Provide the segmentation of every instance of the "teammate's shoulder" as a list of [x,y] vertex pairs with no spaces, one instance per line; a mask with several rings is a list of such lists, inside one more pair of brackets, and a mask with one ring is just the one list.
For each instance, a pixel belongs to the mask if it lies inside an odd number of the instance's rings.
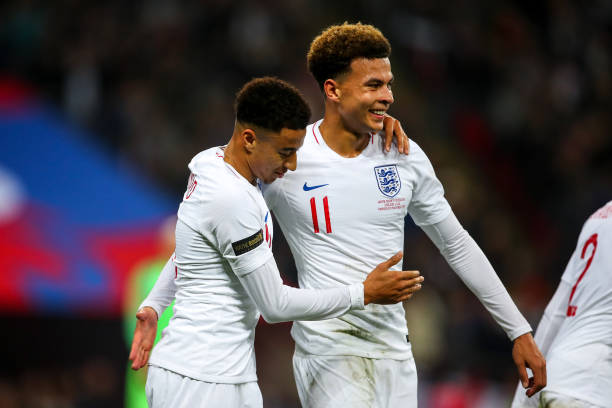
[[407,155],[398,151],[397,144],[393,142],[389,152],[385,152],[385,135],[383,130],[381,132],[373,137],[379,137],[379,150],[377,154],[381,154],[388,158],[394,158],[400,162],[407,163],[413,163],[417,162],[422,161],[427,158],[426,154],[416,141],[409,139],[409,154]]
[[188,167],[192,173],[196,173],[202,169],[206,169],[211,166],[215,166],[221,164],[224,156],[222,147],[214,147],[202,151],[197,154],[193,157],[189,163]]
[[588,219],[612,220],[612,201],[610,201],[607,203],[592,214]]

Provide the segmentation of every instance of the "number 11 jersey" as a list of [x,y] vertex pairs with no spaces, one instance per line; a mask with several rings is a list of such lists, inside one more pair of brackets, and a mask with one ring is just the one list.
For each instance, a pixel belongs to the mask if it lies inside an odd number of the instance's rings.
[[[417,225],[430,225],[444,220],[451,212],[442,188],[427,157],[417,144],[410,140],[411,153],[406,156],[393,149],[388,153],[384,152],[383,138],[373,134],[367,146],[358,157],[348,158],[340,156],[327,146],[319,130],[320,121],[308,126],[303,147],[298,151],[297,169],[271,184],[263,186],[264,196],[269,207],[273,212],[289,244],[296,263],[300,288],[321,289],[363,281],[371,270],[403,248],[404,236],[404,218],[409,213]],[[293,323],[292,333],[298,353],[318,355],[351,355],[372,358],[409,359],[412,355],[402,303],[393,305],[367,305],[365,310],[353,311],[341,317],[322,321],[297,321]],[[392,268],[400,270],[403,265],[399,264]]]

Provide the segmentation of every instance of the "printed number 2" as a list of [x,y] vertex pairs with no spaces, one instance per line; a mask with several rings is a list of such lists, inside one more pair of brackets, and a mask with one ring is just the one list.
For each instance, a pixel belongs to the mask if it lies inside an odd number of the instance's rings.
[[[318,233],[320,232],[319,228],[319,224],[317,214],[316,202],[314,196],[310,200],[310,204],[314,233]],[[329,210],[328,198],[326,195],[323,199],[323,205],[325,221],[326,229],[326,233],[332,233],[331,222]]]
[[597,248],[597,242],[598,234],[592,234],[589,238],[585,243],[582,250],[581,259],[584,259],[587,248],[592,244],[593,245],[593,249],[591,254],[584,269],[578,278],[572,289],[571,293],[569,298],[567,311],[566,315],[569,317],[576,315],[577,305],[571,305],[572,300],[578,285],[583,278],[585,274],[589,268],[591,264]]

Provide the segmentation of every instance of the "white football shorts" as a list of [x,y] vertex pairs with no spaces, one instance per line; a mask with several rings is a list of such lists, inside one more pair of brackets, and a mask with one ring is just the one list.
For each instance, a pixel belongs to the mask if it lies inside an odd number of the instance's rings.
[[149,408],[202,408],[206,407],[215,408],[219,407],[228,408],[263,408],[262,396],[257,382],[251,382],[236,384],[210,383],[192,379],[156,366],[149,366],[145,390]]
[[414,359],[405,360],[375,359],[353,356],[307,356],[295,353],[293,359],[294,374],[300,400],[304,408],[378,408],[417,407],[417,375]]

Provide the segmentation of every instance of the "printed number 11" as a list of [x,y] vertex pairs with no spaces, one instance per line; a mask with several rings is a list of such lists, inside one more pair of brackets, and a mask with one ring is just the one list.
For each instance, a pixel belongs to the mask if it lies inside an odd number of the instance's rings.
[[[310,200],[310,204],[314,233],[320,233],[317,213],[316,203],[314,196]],[[330,214],[329,211],[328,198],[326,195],[323,199],[323,205],[324,213],[326,228],[326,233],[332,233]]]

